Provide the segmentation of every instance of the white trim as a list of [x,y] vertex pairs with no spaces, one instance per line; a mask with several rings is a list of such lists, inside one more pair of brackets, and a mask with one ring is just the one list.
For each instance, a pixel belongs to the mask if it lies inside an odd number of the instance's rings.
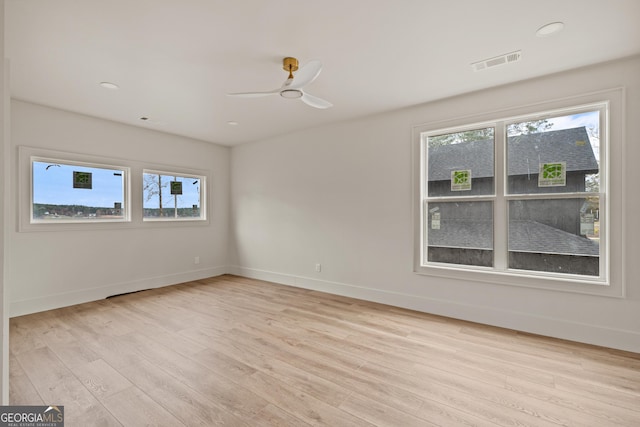
[[109,296],[189,282],[226,274],[227,267],[221,266],[208,268],[172,274],[113,284],[96,288],[89,288],[70,292],[47,295],[41,295],[35,298],[10,302],[10,318],[69,306],[103,299]]
[[[624,263],[624,235],[623,231],[624,198],[616,194],[624,194],[624,123],[625,93],[624,88],[615,88],[582,95],[462,117],[413,126],[412,133],[412,170],[414,230],[414,271],[418,274],[447,277],[505,285],[536,288],[621,298],[625,296]],[[423,223],[425,199],[423,157],[423,134],[442,134],[449,130],[457,132],[486,126],[490,123],[500,122],[504,124],[521,119],[529,119],[536,116],[544,117],[575,111],[585,111],[592,108],[606,109],[608,114],[604,115],[610,124],[600,128],[608,133],[600,137],[605,141],[601,159],[601,174],[605,191],[599,194],[604,205],[603,252],[600,263],[600,277],[572,275],[561,275],[550,273],[491,269],[444,264],[423,265],[423,242],[426,231]],[[547,194],[525,195],[506,194],[505,188],[503,200],[547,197]],[[463,200],[458,197],[442,197],[429,200],[446,201]],[[496,168],[505,167],[506,158],[502,159],[495,158]],[[503,215],[503,208],[497,205],[493,215]],[[503,235],[498,232],[494,238],[501,238],[500,242],[494,242],[494,247],[504,239]],[[567,198],[566,194],[553,195],[549,198]],[[614,188],[618,191],[615,195],[609,191]],[[610,264],[603,266],[604,259]],[[497,263],[502,260],[496,255]]]
[[442,316],[558,338],[640,353],[640,333],[622,329],[609,328],[545,316],[538,316],[507,310],[469,304],[463,304],[454,301],[420,296],[365,287],[346,283],[321,280],[314,278],[239,266],[221,266],[121,283],[85,290],[42,296],[31,299],[11,302],[9,316],[14,317],[103,299],[109,296],[189,282],[229,274],[266,281],[299,288],[313,290]]
[[[190,178],[200,180],[199,200],[200,206],[200,215],[197,217],[165,217],[157,218],[144,216],[144,199],[142,202],[142,218],[143,222],[166,222],[189,221],[206,221],[208,213],[207,208],[206,197],[208,185],[207,180],[207,176],[203,174],[197,174],[192,171],[188,172],[180,169],[162,170],[144,168],[142,171],[143,181],[142,183],[144,187],[144,174],[167,176],[172,176],[182,178]],[[144,197],[144,188],[143,190],[143,199]]]
[[[122,218],[118,219],[106,220],[101,219],[89,220],[93,223],[102,223],[129,222],[131,216],[130,195],[130,179],[131,171],[129,167],[119,165],[103,163],[87,162],[57,158],[32,155],[29,159],[29,224],[52,224],[54,222],[45,220],[37,220],[33,218],[33,201],[34,195],[33,162],[60,164],[64,166],[73,166],[111,171],[119,171],[123,172],[122,191],[122,203],[124,206]],[[63,223],[67,224],[82,223],[88,222],[85,220],[72,219],[61,219],[55,221],[56,224]]]
[[[67,152],[24,146],[18,146],[18,206],[16,206],[17,228],[19,232],[53,232],[83,230],[105,230],[154,227],[172,227],[207,226],[211,223],[208,211],[212,185],[211,171],[195,169],[176,165],[165,165],[132,160]],[[37,158],[58,159],[62,162],[100,165],[106,167],[124,168],[129,175],[127,182],[125,208],[129,206],[129,220],[42,222],[31,222],[32,181],[31,172],[31,158]],[[143,220],[143,185],[142,170],[158,170],[190,176],[204,178],[204,184],[201,188],[202,209],[208,210],[201,218],[181,218],[170,221],[163,221]]]
[[320,280],[303,276],[291,275],[234,265],[228,267],[228,273],[244,277],[268,281],[280,284],[334,294],[427,313],[531,333],[634,352],[640,353],[640,333],[628,330],[607,328],[596,325],[576,322],[545,316],[539,316],[507,310],[469,304],[463,304],[453,301],[419,296],[370,288],[344,283]]

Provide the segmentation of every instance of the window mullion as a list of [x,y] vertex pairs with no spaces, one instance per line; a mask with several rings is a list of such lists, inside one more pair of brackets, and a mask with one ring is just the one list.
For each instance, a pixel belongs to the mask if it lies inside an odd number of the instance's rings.
[[506,143],[505,126],[504,122],[498,122],[495,126],[495,191],[494,214],[494,269],[504,271],[508,268],[508,213],[507,202],[505,198],[506,188],[505,169],[506,171]]

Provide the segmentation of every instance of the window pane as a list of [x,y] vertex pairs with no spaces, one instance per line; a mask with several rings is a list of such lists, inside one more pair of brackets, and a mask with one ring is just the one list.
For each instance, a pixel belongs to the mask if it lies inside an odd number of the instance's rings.
[[115,169],[59,163],[52,160],[51,162],[43,161],[32,161],[33,192],[32,207],[32,220],[37,221],[65,222],[95,220],[121,220],[125,219],[124,190],[125,171],[121,169]]
[[143,210],[145,219],[202,219],[204,215],[201,208],[201,188],[204,177],[183,176],[172,174],[145,172],[143,176]]
[[428,203],[425,226],[427,237],[427,261],[433,262],[480,266],[489,267],[493,266],[493,203],[486,201],[481,202],[444,202]]
[[427,137],[428,179],[428,197],[480,195],[487,195],[494,194],[494,127],[486,128]]
[[600,253],[599,236],[600,198],[596,196],[587,198],[559,199],[514,200],[509,202],[509,268],[595,276],[599,276],[599,257]]
[[584,113],[509,124],[507,128],[508,140],[508,190],[510,194],[558,193],[577,192],[599,192],[599,111],[593,111]]

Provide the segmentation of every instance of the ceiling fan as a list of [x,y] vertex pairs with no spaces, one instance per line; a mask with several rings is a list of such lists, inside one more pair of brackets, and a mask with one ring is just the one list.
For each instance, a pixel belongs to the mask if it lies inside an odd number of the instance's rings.
[[297,59],[292,57],[287,57],[283,59],[283,69],[289,73],[288,77],[280,88],[269,91],[261,92],[231,93],[227,94],[231,96],[249,98],[259,97],[278,94],[284,98],[293,99],[299,99],[309,106],[321,109],[332,107],[331,103],[325,100],[309,94],[304,91],[303,88],[313,82],[321,72],[322,66],[321,62],[317,60],[310,61],[299,69],[299,64]]

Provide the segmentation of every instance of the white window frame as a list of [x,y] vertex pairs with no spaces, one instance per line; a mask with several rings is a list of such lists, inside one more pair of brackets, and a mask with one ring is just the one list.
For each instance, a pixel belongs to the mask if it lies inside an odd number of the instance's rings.
[[[211,183],[211,172],[203,170],[122,159],[59,151],[27,146],[18,146],[18,165],[16,172],[18,185],[17,192],[18,205],[16,211],[18,232],[61,232],[79,230],[107,230],[135,228],[139,229],[156,227],[165,228],[209,226],[210,222],[208,210],[210,197],[209,190]],[[115,168],[125,171],[124,189],[125,193],[124,207],[126,220],[43,221],[32,222],[32,158],[38,161],[38,159],[56,160],[60,163],[84,165],[95,167]],[[180,218],[168,220],[143,219],[143,174],[145,170],[200,178],[201,218]]]
[[[23,146],[19,148],[19,195],[18,199],[19,207],[19,231],[45,231],[79,229],[120,227],[131,222],[132,217],[131,192],[131,167],[121,164],[118,160],[80,154],[54,151]],[[33,170],[33,162],[48,162],[53,164],[57,163],[82,167],[114,169],[123,171],[123,217],[119,219],[84,219],[80,220],[71,218],[52,221],[33,219],[33,197],[34,193]]]
[[198,217],[160,217],[156,218],[150,217],[144,217],[144,193],[141,189],[143,199],[141,201],[142,212],[141,214],[143,222],[154,222],[158,223],[169,222],[173,223],[178,222],[207,222],[207,195],[208,181],[207,176],[204,172],[191,170],[166,168],[159,168],[147,169],[142,169],[141,178],[142,185],[144,185],[144,174],[159,174],[165,176],[178,176],[184,178],[192,178],[200,180],[200,213]]
[[[625,297],[624,272],[623,196],[624,192],[624,88],[618,88],[579,96],[454,119],[414,126],[412,141],[413,155],[414,211],[414,272],[430,276],[449,277],[467,281],[478,281],[504,285],[518,286],[617,297]],[[584,197],[584,193],[559,193],[553,196],[508,194],[504,171],[506,167],[506,124],[511,122],[535,120],[535,116],[545,117],[576,113],[603,107],[600,117],[600,172],[601,232],[600,277],[507,269],[508,216],[507,207],[509,200],[519,199]],[[482,267],[452,264],[424,263],[427,213],[425,209],[427,201],[426,169],[423,136],[430,134],[434,135],[495,126],[495,172],[494,176],[495,196],[442,197],[438,201],[481,201],[488,200],[494,202],[494,267]]]

